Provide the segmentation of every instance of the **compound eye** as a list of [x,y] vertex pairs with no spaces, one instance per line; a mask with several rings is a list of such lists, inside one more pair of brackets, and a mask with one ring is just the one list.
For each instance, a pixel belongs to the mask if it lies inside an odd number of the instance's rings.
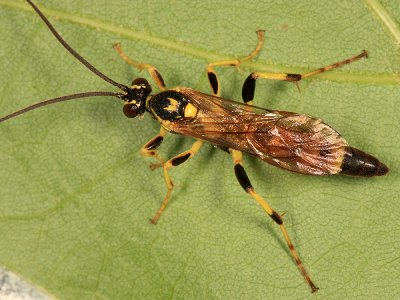
[[138,112],[138,107],[134,104],[128,103],[123,106],[123,111],[126,117],[131,118],[133,118],[137,116]]
[[136,86],[135,85],[144,87],[148,87],[149,85],[148,81],[144,78],[137,78],[132,81],[132,86]]

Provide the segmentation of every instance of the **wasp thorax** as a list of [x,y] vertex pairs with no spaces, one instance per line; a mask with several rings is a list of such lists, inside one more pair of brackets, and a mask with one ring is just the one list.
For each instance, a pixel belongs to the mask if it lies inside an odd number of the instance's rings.
[[145,111],[145,104],[147,96],[152,92],[152,88],[146,79],[142,78],[136,78],[132,83],[131,87],[129,88],[128,93],[124,99],[128,102],[124,105],[123,110],[124,114],[129,118],[133,118],[138,115],[142,115]]
[[177,91],[172,90],[168,90],[157,94],[152,97],[150,101],[150,108],[153,114],[157,116],[162,120],[175,121],[186,117],[185,112],[188,105],[194,108],[191,110],[194,112],[187,117],[193,117],[196,113],[193,105],[185,98],[183,94]]

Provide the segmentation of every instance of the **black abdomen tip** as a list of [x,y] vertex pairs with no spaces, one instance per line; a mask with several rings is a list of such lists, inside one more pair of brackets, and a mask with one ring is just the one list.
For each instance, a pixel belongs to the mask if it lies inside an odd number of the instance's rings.
[[360,150],[351,147],[347,147],[342,164],[341,169],[341,173],[343,174],[355,176],[366,176],[364,177],[381,176],[387,174],[389,170],[387,166],[379,161],[378,159]]

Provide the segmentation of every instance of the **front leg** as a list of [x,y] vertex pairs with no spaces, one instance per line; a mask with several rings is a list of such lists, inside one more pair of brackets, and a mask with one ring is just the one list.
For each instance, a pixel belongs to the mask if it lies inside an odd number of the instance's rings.
[[192,146],[189,150],[183,152],[175,156],[162,164],[164,173],[164,177],[167,189],[167,193],[159,209],[150,222],[153,224],[156,224],[167,205],[171,196],[172,191],[173,187],[173,183],[170,177],[168,172],[170,168],[177,166],[185,162],[199,151],[203,143],[201,140],[197,140]]
[[[161,127],[158,135],[157,135],[148,142],[142,147],[140,151],[141,155],[148,157],[153,157],[157,159],[160,163],[160,165],[164,164],[165,160],[160,157],[158,153],[157,149],[161,144],[163,142],[165,135],[166,137],[167,131],[162,127]],[[149,167],[153,169],[153,164],[152,163]]]
[[227,66],[231,66],[239,68],[240,64],[251,59],[258,54],[261,49],[263,45],[264,39],[264,30],[258,30],[256,31],[258,38],[258,42],[254,50],[247,56],[240,59],[235,59],[215,62],[208,64],[207,71],[208,79],[214,95],[220,97],[220,87],[219,83],[218,78],[214,69],[216,67]]
[[163,78],[158,70],[153,66],[148,64],[142,63],[140,63],[128,57],[122,49],[121,44],[117,43],[113,45],[113,46],[116,51],[127,63],[140,70],[141,71],[145,69],[146,69],[157,85],[161,91],[165,90],[165,83]]

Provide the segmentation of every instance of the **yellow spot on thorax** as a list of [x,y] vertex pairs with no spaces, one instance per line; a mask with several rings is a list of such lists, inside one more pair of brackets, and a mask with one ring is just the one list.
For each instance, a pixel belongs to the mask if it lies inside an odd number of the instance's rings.
[[164,110],[171,111],[177,111],[177,106],[179,102],[176,99],[172,98],[166,98],[169,100],[170,104],[166,107],[165,106]]
[[170,102],[171,105],[177,106],[178,105],[178,101],[176,99],[172,98],[167,98]]
[[187,118],[192,118],[196,117],[198,109],[193,105],[190,103],[188,103],[185,108],[184,111],[184,117]]

